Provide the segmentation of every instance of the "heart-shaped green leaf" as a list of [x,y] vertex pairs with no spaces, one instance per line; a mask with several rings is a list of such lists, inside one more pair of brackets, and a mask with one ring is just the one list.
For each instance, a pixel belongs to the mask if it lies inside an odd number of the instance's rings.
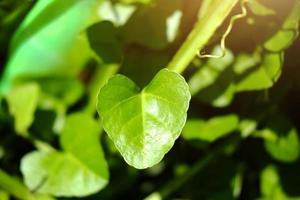
[[98,102],[97,109],[103,121],[103,127],[113,141],[115,145],[124,158],[127,163],[138,169],[142,169],[156,165],[171,148],[176,140],[179,136],[186,121],[187,112],[189,104],[190,96],[189,88],[183,77],[176,73],[163,68],[146,87],[141,92],[134,82],[122,75],[117,75],[111,78],[105,86],[101,90],[98,96]]

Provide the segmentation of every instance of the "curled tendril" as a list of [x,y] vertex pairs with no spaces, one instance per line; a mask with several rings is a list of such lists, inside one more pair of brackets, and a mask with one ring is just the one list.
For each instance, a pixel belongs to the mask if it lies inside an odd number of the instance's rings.
[[238,14],[233,16],[230,20],[230,21],[229,25],[227,29],[223,35],[221,39],[221,45],[220,43],[221,51],[222,51],[221,55],[203,54],[202,55],[201,50],[197,52],[199,53],[197,54],[199,58],[220,58],[225,56],[226,52],[226,45],[225,43],[227,38],[231,31],[236,20],[243,18],[247,16],[247,12],[246,3],[249,1],[247,0],[241,0],[241,8],[242,12]]

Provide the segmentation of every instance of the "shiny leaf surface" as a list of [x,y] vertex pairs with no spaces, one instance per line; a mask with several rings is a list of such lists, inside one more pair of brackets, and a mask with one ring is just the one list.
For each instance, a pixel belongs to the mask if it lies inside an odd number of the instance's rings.
[[163,68],[141,92],[133,81],[121,75],[117,75],[110,79],[106,85],[101,90],[98,97],[98,111],[103,121],[103,127],[113,141],[115,145],[128,164],[140,169],[150,167],[158,163],[173,145],[175,141],[179,136],[186,120],[186,113],[189,105],[190,95],[188,86],[183,78],[178,74]]

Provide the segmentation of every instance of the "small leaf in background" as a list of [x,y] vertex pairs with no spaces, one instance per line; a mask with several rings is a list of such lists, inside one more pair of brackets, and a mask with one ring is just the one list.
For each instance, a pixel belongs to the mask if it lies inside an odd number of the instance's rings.
[[281,30],[276,33],[273,37],[264,44],[264,47],[268,50],[274,51],[276,52],[281,51],[288,47],[292,42],[295,38],[295,34],[297,34],[291,29],[287,29],[289,30]]
[[[292,44],[298,34],[298,22],[300,19],[299,9],[300,5],[298,4],[292,11],[284,22],[280,30],[272,36],[260,47],[258,47],[256,51],[253,55],[253,65],[249,65],[247,70],[237,78],[236,83],[237,81],[236,91],[242,91],[259,90],[268,88],[272,86],[279,78],[281,74],[283,62],[284,50]],[[251,56],[244,56],[239,59],[245,59],[244,63],[251,63]],[[237,62],[236,66],[233,68],[237,69],[244,65],[243,62]],[[257,52],[261,55],[261,59],[257,59]],[[266,51],[262,51],[262,49],[266,49]]]
[[239,168],[236,173],[236,174],[232,179],[231,184],[232,182],[233,197],[236,199],[238,199],[241,195],[243,187],[244,178],[244,174],[243,169],[244,168],[240,167]]
[[231,68],[228,68],[220,74],[220,76],[216,79],[214,83],[199,92],[196,97],[199,100],[205,103],[212,105],[212,106],[220,108],[228,106],[232,101],[234,97],[235,91],[235,86],[233,81],[234,77],[234,76],[233,72]]
[[299,13],[300,3],[296,4],[287,18],[284,22],[281,29],[272,37],[264,43],[264,49],[265,47],[268,51],[277,52],[282,51],[289,47],[297,37],[299,34],[299,29],[298,31],[300,16],[300,11]]
[[198,139],[209,142],[214,142],[214,141],[231,133],[235,130],[237,129],[239,120],[237,116],[232,114],[230,115],[220,116],[212,118],[208,120],[195,119],[189,120],[187,122],[183,130],[183,136],[184,138],[189,140],[194,139]]
[[186,120],[187,110],[189,105],[190,95],[188,87],[183,77],[176,73],[163,68],[141,92],[135,83],[126,77],[121,75],[113,76],[101,90],[98,97],[98,104],[97,109],[103,121],[103,127],[113,141],[115,145],[128,164],[139,169],[147,168],[157,164],[170,149],[173,145],[175,141],[179,136]]
[[263,59],[262,64],[265,68],[267,74],[272,82],[272,85],[277,82],[281,74],[283,61],[284,61],[283,54],[283,52],[278,52],[280,53],[271,53],[265,54]]
[[239,75],[248,74],[252,67],[258,65],[260,61],[260,55],[259,53],[255,53],[251,54],[242,53],[238,55],[237,55],[235,59],[235,61],[233,67],[233,71],[234,69],[235,74]]
[[[224,57],[216,59],[214,58],[209,59],[204,65],[200,66],[200,69],[189,79],[188,83],[190,87],[191,93],[192,95],[196,95],[197,99],[201,101],[212,105],[216,107],[224,107],[230,104],[234,96],[235,87],[234,84],[234,75],[233,71],[230,66],[233,62],[234,58],[233,54],[228,50],[227,50]],[[213,49],[212,54],[216,55],[220,55],[222,52],[221,48],[218,46]]]
[[[236,62],[233,67],[236,74],[238,75],[235,77],[236,87],[236,92],[249,91],[266,89],[271,87],[277,81],[281,74],[281,70],[283,61],[283,56],[281,52],[277,53],[273,53],[267,52],[264,54],[261,53],[261,50],[258,49],[253,55],[243,54],[239,55]],[[259,58],[259,54],[261,54],[262,58]]]
[[191,94],[194,95],[198,92],[202,90],[212,84],[213,84],[218,75],[218,72],[208,67],[204,66],[198,71],[189,79],[188,83],[190,87]]
[[241,132],[241,136],[244,138],[247,138],[252,133],[256,130],[257,126],[257,122],[253,119],[244,119],[240,121],[239,126],[239,131]]
[[[279,30],[265,42],[262,46],[257,48],[256,52],[253,54],[253,58],[250,56],[242,56],[237,58],[241,61],[235,63],[234,67],[236,71],[243,66],[247,66],[247,70],[243,72],[240,76],[236,78],[237,85],[236,88],[237,92],[243,91],[258,90],[265,89],[271,87],[279,78],[281,74],[283,62],[284,50],[290,46],[296,38],[298,34],[298,23],[300,19],[300,15],[299,10],[300,5],[298,3],[295,8],[291,12],[284,22],[280,30]],[[257,58],[257,53],[261,54],[261,59]],[[258,2],[254,1],[249,4],[257,4]],[[266,49],[266,51],[262,51],[262,49]]]
[[181,4],[181,0],[159,0],[152,6],[146,7],[142,7],[136,10],[126,24],[121,28],[122,36],[126,43],[130,43],[141,45],[153,49],[162,49],[164,48],[175,39],[175,35],[177,35],[177,31],[180,23],[181,16],[180,12]]
[[277,168],[274,166],[270,165],[266,167],[265,167],[261,174],[260,181],[260,188],[262,196],[263,199],[282,200],[299,200],[300,198],[300,196],[296,197],[288,196],[290,195],[286,194],[282,187],[280,177]]
[[89,195],[99,191],[107,184],[109,176],[107,166],[99,141],[99,137],[100,127],[97,122],[88,115],[77,113],[69,116],[66,121],[65,127],[62,133],[60,142],[64,152],[60,152],[53,150],[48,152],[44,151],[34,151],[24,156],[21,163],[21,169],[26,184],[30,189],[43,194],[51,194],[55,196],[68,197],[75,196],[80,197]]
[[107,21],[102,21],[90,27],[87,31],[89,40],[91,47],[99,58],[103,62],[107,64],[114,63],[118,63],[121,61],[122,53],[121,45],[117,38],[117,31],[113,24],[111,22]]
[[296,128],[292,126],[290,122],[285,118],[281,116],[273,116],[268,123],[267,127],[257,133],[262,136],[261,137],[265,138],[265,147],[268,153],[275,159],[282,162],[292,162],[296,161],[299,157],[299,151],[300,153],[299,145],[299,141],[298,134]]
[[[194,95],[202,90],[207,87],[213,84],[223,71],[230,66],[231,63],[233,62],[234,58],[233,54],[229,51],[227,51],[224,57],[218,59],[212,58],[207,61],[208,62],[201,66],[198,66],[201,68],[189,79],[188,83],[190,87],[191,93],[193,95]],[[212,54],[220,55],[221,51],[222,51],[220,47],[218,45],[217,48],[216,46],[212,52]]]
[[261,174],[261,178],[260,182],[261,182],[260,186],[261,192],[263,196],[264,197],[268,199],[284,199],[283,197],[283,193],[280,184],[280,178],[275,167],[273,166],[268,166],[263,170]]
[[9,111],[12,116],[14,116],[15,124],[15,128],[16,132],[22,135],[27,135],[27,131],[34,119],[34,114],[38,105],[39,96],[40,90],[39,86],[35,83],[27,83],[25,84],[19,85],[14,87],[6,96],[9,108]]
[[[211,68],[216,70],[220,72],[224,71],[229,66],[233,63],[234,59],[234,56],[232,51],[228,49],[226,49],[224,57],[218,58],[219,59],[213,58],[211,58],[207,60],[207,65]],[[221,55],[222,53],[222,48],[218,45],[213,49],[212,54],[215,55]]]

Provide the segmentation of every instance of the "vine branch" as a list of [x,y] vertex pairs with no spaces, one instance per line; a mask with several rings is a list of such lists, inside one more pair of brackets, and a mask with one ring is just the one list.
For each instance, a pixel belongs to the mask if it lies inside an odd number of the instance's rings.
[[168,65],[167,68],[178,73],[182,73],[198,53],[199,49],[202,49],[209,40],[213,35],[219,26],[220,26],[231,11],[233,7],[237,4],[238,0],[212,0],[209,7],[198,21],[186,40]]
[[220,46],[222,51],[221,55],[203,54],[201,54],[201,50],[198,51],[198,57],[201,58],[220,58],[225,56],[226,50],[226,40],[232,29],[235,22],[239,19],[241,19],[247,16],[247,12],[246,3],[249,1],[247,0],[242,0],[241,2],[241,6],[242,12],[234,16],[230,19],[230,21],[229,25],[227,29],[223,35],[221,39],[221,43]]

